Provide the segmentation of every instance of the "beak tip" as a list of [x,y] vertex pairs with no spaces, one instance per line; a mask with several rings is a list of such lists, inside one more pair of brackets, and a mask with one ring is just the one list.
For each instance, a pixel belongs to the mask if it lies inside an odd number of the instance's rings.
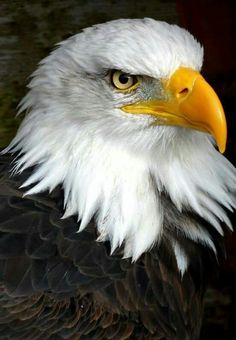
[[220,153],[223,154],[225,152],[226,148],[226,137],[225,139],[220,141],[218,140],[217,142],[217,146]]
[[226,147],[224,146],[219,146],[218,149],[219,147],[219,151],[222,155],[225,151]]

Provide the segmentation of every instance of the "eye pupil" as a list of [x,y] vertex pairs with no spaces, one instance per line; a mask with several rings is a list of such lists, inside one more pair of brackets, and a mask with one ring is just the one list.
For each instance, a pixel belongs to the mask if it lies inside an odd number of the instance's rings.
[[134,85],[138,83],[138,80],[136,76],[132,75],[126,73],[121,71],[116,70],[111,73],[111,82],[114,87],[119,90],[124,91],[130,89],[132,89]]
[[129,80],[129,76],[125,74],[121,74],[119,77],[119,80],[121,84],[127,84]]

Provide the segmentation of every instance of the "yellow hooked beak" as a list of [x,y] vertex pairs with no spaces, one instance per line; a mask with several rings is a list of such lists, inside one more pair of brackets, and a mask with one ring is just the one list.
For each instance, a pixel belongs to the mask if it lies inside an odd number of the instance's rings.
[[121,108],[124,112],[135,114],[145,114],[155,116],[157,119],[156,123],[160,125],[172,125],[195,129],[198,130],[209,133],[214,136],[220,152],[222,153],[225,151],[227,135],[227,129],[225,115],[220,100],[210,85],[205,80],[200,73],[189,68],[179,67],[168,80],[162,80],[165,96],[165,100],[154,100],[139,102],[132,104],[126,105]]

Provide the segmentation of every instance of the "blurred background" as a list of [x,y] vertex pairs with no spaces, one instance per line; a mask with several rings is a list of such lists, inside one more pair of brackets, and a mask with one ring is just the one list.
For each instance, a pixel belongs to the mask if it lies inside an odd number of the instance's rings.
[[[226,156],[236,165],[236,136],[235,132],[236,122],[236,34],[236,13],[234,7],[234,0],[143,0],[139,1],[131,0],[52,0],[0,0],[0,148],[5,146],[14,135],[22,116],[15,118],[18,103],[27,91],[26,86],[30,75],[35,69],[39,61],[49,53],[56,43],[78,32],[83,28],[95,24],[118,18],[136,18],[149,17],[177,24],[188,29],[203,45],[205,50],[205,58],[203,70],[203,74],[217,92],[222,102],[226,112],[228,124],[228,143]],[[211,285],[206,294],[206,306],[201,339],[236,339],[236,235],[228,233],[226,237],[226,250],[227,256],[225,260],[220,261],[220,270],[216,280],[212,281]],[[236,218],[232,216],[233,223],[236,229]]]

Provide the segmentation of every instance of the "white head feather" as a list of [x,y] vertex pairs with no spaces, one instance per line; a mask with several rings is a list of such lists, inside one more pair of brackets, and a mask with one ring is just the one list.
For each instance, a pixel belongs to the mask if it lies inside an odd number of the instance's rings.
[[[40,63],[29,85],[30,91],[21,103],[21,111],[27,110],[28,112],[16,136],[7,150],[12,152],[21,151],[21,155],[16,162],[16,170],[20,172],[33,165],[37,165],[35,171],[22,186],[34,185],[26,194],[33,194],[53,189],[60,183],[64,189],[65,217],[76,214],[81,222],[80,230],[84,229],[90,220],[95,214],[100,240],[110,239],[112,250],[124,243],[125,247],[125,256],[130,256],[135,260],[144,252],[151,248],[163,235],[163,220],[165,212],[160,195],[165,190],[179,211],[185,208],[192,210],[209,222],[222,234],[220,221],[230,224],[226,214],[221,205],[230,209],[235,206],[235,197],[230,194],[231,189],[236,187],[236,169],[215,149],[209,136],[193,130],[176,127],[151,125],[152,117],[126,114],[118,107],[135,100],[135,94],[125,94],[114,91],[106,72],[113,69],[121,70],[131,74],[141,75],[157,79],[170,76],[178,67],[183,66],[201,70],[203,55],[203,50],[199,43],[187,31],[176,26],[150,19],[136,20],[118,20],[91,27],[61,43],[59,47]],[[182,228],[185,235],[194,241],[204,243],[214,249],[214,244],[206,231],[187,222]],[[182,272],[186,269],[186,260],[182,251],[175,243],[174,247],[179,267]]]

